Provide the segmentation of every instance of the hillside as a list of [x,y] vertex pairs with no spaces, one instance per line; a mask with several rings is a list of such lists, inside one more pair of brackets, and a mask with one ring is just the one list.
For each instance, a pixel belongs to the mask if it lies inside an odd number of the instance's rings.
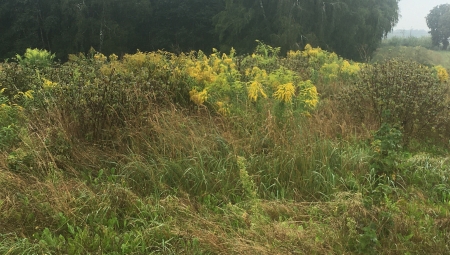
[[381,61],[387,59],[397,58],[407,60],[415,61],[425,65],[434,66],[440,65],[448,69],[450,68],[450,51],[439,51],[427,49],[423,47],[419,46],[414,47],[402,46],[384,46],[377,49],[372,59],[372,62]]
[[15,63],[1,63],[0,71],[0,254],[450,254],[450,167],[449,152],[450,128],[448,80],[447,69],[440,67],[425,67],[412,62],[396,60],[375,64],[363,64],[345,60],[335,54],[307,45],[306,49],[279,56],[280,49],[259,42],[253,54],[239,57],[233,49],[227,54],[214,50],[210,55],[199,51],[176,55],[165,51],[129,53],[120,59],[115,55],[106,56],[93,50],[88,54],[70,55],[67,63],[55,64],[51,53],[30,49]]

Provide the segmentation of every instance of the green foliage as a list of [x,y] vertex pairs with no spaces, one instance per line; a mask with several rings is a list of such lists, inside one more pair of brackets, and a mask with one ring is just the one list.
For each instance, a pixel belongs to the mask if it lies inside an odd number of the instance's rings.
[[430,29],[430,33],[432,37],[432,46],[439,47],[442,43],[442,50],[446,50],[449,44],[448,40],[450,36],[450,4],[442,4],[433,8],[429,13],[426,18],[427,24]]
[[440,65],[446,68],[450,68],[450,52],[446,51],[440,51],[430,50],[425,48],[421,46],[417,47],[397,46],[383,46],[378,48],[370,62],[371,63],[381,62],[385,60],[394,58],[418,62],[418,63],[429,66],[436,66]]
[[391,178],[395,179],[395,175],[398,174],[398,169],[400,154],[402,148],[401,144],[402,140],[402,134],[399,130],[395,128],[390,126],[389,124],[383,123],[380,128],[380,129],[375,132],[372,143],[371,144],[374,155],[371,161],[371,167],[374,169],[377,176],[387,176]]
[[101,54],[95,54],[90,58],[83,55],[70,57],[74,60],[59,68],[52,76],[56,77],[51,81],[46,81],[57,84],[51,88],[52,106],[71,113],[69,117],[71,122],[76,123],[73,130],[75,136],[92,140],[106,140],[112,137],[118,128],[125,127],[125,123],[130,123],[137,118],[144,119],[154,104],[176,103],[185,106],[188,104],[187,76],[176,72],[171,72],[171,68],[176,68],[177,64],[168,62],[172,55],[166,53],[155,53],[147,54],[138,52],[134,55],[125,55],[123,61],[119,62],[116,55],[110,55],[110,61],[106,63],[106,57]]
[[6,88],[3,88],[0,92],[0,150],[6,150],[12,147],[20,141],[19,135],[25,117],[23,114],[23,108],[17,105],[11,104],[6,96],[2,95]]
[[341,103],[344,107],[352,115],[355,120],[368,123],[376,123],[379,127],[384,123],[394,126],[399,126],[400,130],[403,134],[403,141],[405,145],[409,144],[410,140],[416,138],[416,139],[425,140],[441,125],[447,121],[441,118],[448,106],[448,87],[446,83],[440,82],[433,69],[421,65],[415,62],[396,60],[394,59],[368,66],[361,71],[361,80],[356,83],[355,86],[349,87],[340,95]]
[[380,43],[382,38],[392,29],[398,20],[398,0],[389,0],[377,1],[373,0],[357,1],[347,0],[336,3],[327,0],[298,2],[294,0],[276,1],[263,0],[259,1],[240,0],[236,1],[226,1],[226,6],[213,19],[220,41],[226,49],[234,45],[239,52],[249,52],[253,47],[253,40],[259,39],[277,46],[281,46],[284,53],[290,50],[298,50],[309,44],[334,51],[347,58],[358,60],[365,60],[370,57]]
[[38,77],[38,72],[34,68],[26,66],[22,66],[16,63],[5,63],[1,65],[0,72],[0,88],[2,91],[2,95],[6,96],[9,101],[14,104],[24,105],[25,101],[32,99],[34,91],[37,91],[41,86],[41,82]]
[[[413,140],[417,151],[428,150],[430,154],[407,152],[404,146],[404,127],[392,117],[396,107],[381,109],[381,122],[373,117],[354,122],[336,107],[338,97],[330,87],[357,88],[351,96],[358,95],[362,82],[388,83],[392,87],[413,83],[408,76],[419,82],[447,86],[448,72],[442,67],[426,68],[420,65],[395,62],[385,68],[349,62],[332,53],[309,47],[303,51],[290,51],[286,58],[278,56],[278,49],[261,43],[255,53],[249,56],[236,56],[233,50],[229,54],[194,52],[176,55],[161,51],[126,55],[119,60],[116,55],[105,56],[92,50],[88,58],[84,55],[70,56],[70,62],[38,71],[12,63],[0,65],[1,98],[0,124],[18,123],[18,140],[5,142],[6,147],[0,149],[0,254],[265,254],[291,253],[306,254],[389,254],[393,251],[408,254],[448,254],[450,239],[448,216],[450,212],[449,161],[444,147],[437,143],[430,148],[421,140]],[[377,84],[379,95],[383,100],[391,90]],[[396,104],[401,96],[392,95],[386,103]],[[361,111],[371,108],[368,100],[362,102]],[[369,134],[364,128],[378,130]],[[445,121],[443,112],[439,121]],[[429,87],[418,84],[419,89]]]
[[214,27],[211,22],[212,17],[221,10],[223,5],[222,1],[188,0],[180,4],[177,0],[159,1],[137,0],[122,1],[116,0],[93,0],[78,2],[73,0],[63,1],[42,0],[38,2],[5,0],[0,3],[0,29],[5,32],[0,35],[1,46],[0,51],[0,58],[13,58],[17,52],[23,52],[27,48],[37,48],[50,50],[56,53],[58,59],[67,60],[67,55],[82,52],[87,53],[91,46],[108,55],[114,52],[122,54],[136,52],[137,49],[148,51],[158,49],[164,49],[179,52],[180,50],[187,51],[194,49],[208,50],[219,44],[214,34]]
[[62,1],[42,0],[38,2],[32,1],[3,0],[0,4],[0,29],[5,32],[0,35],[0,58],[12,58],[18,52],[22,52],[29,48],[45,49],[56,53],[57,58],[66,61],[68,55],[80,52],[87,53],[92,46],[106,55],[114,53],[121,54],[132,53],[139,49],[143,51],[162,49],[177,53],[200,49],[205,52],[214,47],[220,47],[221,51],[228,52],[233,45],[240,53],[251,53],[255,45],[254,41],[258,39],[281,48],[282,54],[292,50],[300,50],[308,43],[329,50],[333,50],[350,59],[367,59],[377,47],[381,40],[394,26],[398,20],[398,0],[342,0],[337,3],[330,0],[310,1],[285,0],[281,1],[261,0],[257,1],[249,0],[185,0],[181,3],[177,0],[155,1],[141,0],[115,1],[92,0],[83,2],[72,0]]
[[17,54],[16,57],[20,65],[25,66],[29,66],[34,68],[38,68],[42,69],[43,68],[50,67],[52,64],[56,54],[52,54],[46,50],[33,49],[27,48],[25,53],[23,57]]

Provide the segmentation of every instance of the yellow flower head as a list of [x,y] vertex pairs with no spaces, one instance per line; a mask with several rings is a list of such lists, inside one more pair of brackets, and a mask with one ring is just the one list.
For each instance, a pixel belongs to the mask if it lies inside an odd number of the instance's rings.
[[316,88],[310,80],[300,82],[299,86],[302,88],[299,92],[298,96],[300,99],[304,104],[307,109],[314,109],[317,105],[319,101],[319,95]]
[[301,55],[301,52],[299,51],[294,51],[290,50],[287,54],[287,57],[290,58],[295,58]]
[[436,66],[435,69],[437,72],[437,76],[440,82],[442,83],[447,81],[449,77],[449,75],[446,69],[443,67],[439,65],[440,66]]
[[113,53],[113,54],[110,55],[109,58],[110,61],[113,62],[118,60],[118,56],[117,55]]
[[279,100],[283,102],[287,103],[292,101],[292,98],[295,93],[295,88],[292,82],[281,85],[280,84],[277,88],[277,90],[274,94],[274,97]]
[[250,84],[247,89],[248,91],[248,98],[252,101],[256,102],[258,98],[259,93],[262,97],[267,98],[267,96],[264,91],[261,83],[257,81],[251,81]]
[[105,62],[107,59],[107,57],[101,53],[97,53],[94,55],[94,59],[99,62]]
[[43,88],[46,89],[50,89],[56,86],[58,84],[56,83],[51,81],[44,78],[43,79]]
[[341,67],[341,71],[343,74],[352,76],[356,74],[360,71],[360,67],[357,63],[353,64],[350,63],[346,60],[345,59],[342,63]]
[[219,101],[219,102],[216,103],[216,104],[218,108],[217,112],[222,115],[225,116],[229,115],[230,114],[230,110],[228,106],[224,103]]
[[207,92],[207,90],[206,89],[202,90],[204,91],[198,92],[195,88],[189,92],[191,101],[193,101],[196,105],[200,106],[201,105],[206,101],[208,97]]

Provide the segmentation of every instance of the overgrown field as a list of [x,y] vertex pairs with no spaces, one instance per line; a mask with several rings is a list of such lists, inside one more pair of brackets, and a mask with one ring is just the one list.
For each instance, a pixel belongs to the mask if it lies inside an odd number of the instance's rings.
[[398,46],[386,45],[377,49],[375,53],[372,61],[374,62],[394,58],[418,62],[425,65],[432,66],[440,65],[446,68],[450,68],[450,51],[439,51],[428,49],[422,46]]
[[87,55],[70,55],[68,63],[54,64],[48,51],[30,50],[15,63],[2,63],[0,70],[0,254],[450,254],[450,161],[448,152],[450,145],[450,99],[447,70],[442,67],[426,67],[414,62],[391,60],[374,64],[353,63],[318,48],[306,47],[304,51],[289,52],[286,57],[279,56],[279,50],[259,42],[254,54],[240,57],[233,50],[229,54],[194,52],[177,55],[166,52],[137,53],[119,58],[113,55],[107,57],[94,51]]

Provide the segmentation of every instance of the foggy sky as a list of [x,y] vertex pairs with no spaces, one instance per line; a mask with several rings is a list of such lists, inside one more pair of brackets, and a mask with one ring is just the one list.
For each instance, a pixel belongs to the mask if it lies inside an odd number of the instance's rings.
[[431,10],[436,6],[442,4],[450,4],[450,0],[400,0],[399,4],[400,12],[401,16],[398,23],[394,29],[400,29],[411,30],[409,29],[429,30],[429,28],[427,27],[425,18]]

